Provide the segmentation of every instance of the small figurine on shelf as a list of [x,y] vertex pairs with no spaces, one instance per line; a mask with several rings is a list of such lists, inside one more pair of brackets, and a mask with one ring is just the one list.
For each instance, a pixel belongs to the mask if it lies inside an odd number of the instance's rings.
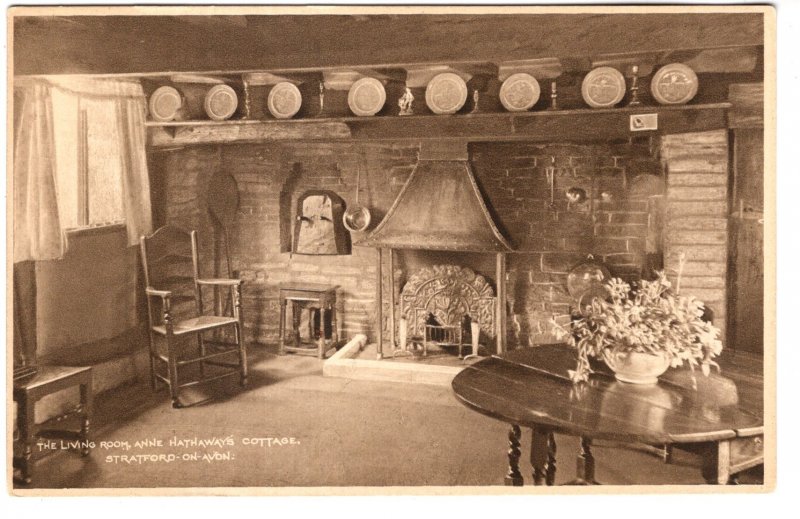
[[404,94],[400,97],[398,101],[398,105],[400,109],[399,114],[400,116],[413,115],[413,110],[412,106],[414,99],[414,97],[410,89],[406,86]]
[[480,92],[476,89],[474,90],[473,91],[473,97],[472,95],[473,103],[473,107],[470,113],[474,113],[478,112],[479,108]]

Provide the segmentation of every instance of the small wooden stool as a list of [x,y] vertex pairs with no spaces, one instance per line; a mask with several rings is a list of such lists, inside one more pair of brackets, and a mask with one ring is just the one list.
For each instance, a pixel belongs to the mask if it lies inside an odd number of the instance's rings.
[[[20,481],[25,484],[31,483],[31,461],[34,443],[37,438],[60,439],[71,441],[79,440],[81,453],[84,457],[89,454],[88,438],[90,418],[92,410],[92,367],[83,367],[40,366],[36,374],[13,381],[13,399],[18,405],[18,427],[21,452],[18,457],[15,452],[13,459],[13,466],[20,469]],[[39,425],[35,424],[35,405],[37,401],[46,396],[74,386],[80,386],[80,403],[72,410],[63,415],[49,420]],[[81,425],[78,431],[64,429],[58,426],[61,421],[74,416],[79,417]]]
[[[331,321],[331,339],[334,346],[338,341],[337,321],[336,312],[336,290],[338,286],[308,283],[288,283],[280,285],[280,322],[279,326],[280,340],[279,354],[284,354],[288,352],[310,355],[314,355],[323,360],[326,351],[325,328],[325,314],[330,311]],[[320,309],[320,327],[317,348],[302,347],[300,339],[299,318],[301,309]],[[286,345],[286,307],[290,302],[292,306],[292,322],[293,346]],[[309,323],[309,328],[313,333],[313,324]]]

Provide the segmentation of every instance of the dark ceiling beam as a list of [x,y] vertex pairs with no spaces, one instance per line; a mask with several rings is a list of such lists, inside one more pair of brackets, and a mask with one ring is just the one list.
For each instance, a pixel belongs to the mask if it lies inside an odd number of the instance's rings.
[[329,66],[366,66],[391,63],[417,63],[475,61],[493,62],[558,57],[580,57],[637,52],[665,53],[683,50],[763,45],[763,15],[756,13],[629,14],[399,15],[387,16],[305,15],[221,17],[131,16],[14,17],[14,62],[16,75],[81,73],[97,74],[232,70],[261,70]]

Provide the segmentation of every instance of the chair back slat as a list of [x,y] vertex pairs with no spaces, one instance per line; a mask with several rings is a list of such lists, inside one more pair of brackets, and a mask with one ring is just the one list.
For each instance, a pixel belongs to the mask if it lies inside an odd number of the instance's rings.
[[173,302],[194,300],[198,311],[200,311],[199,291],[196,282],[198,275],[198,267],[196,241],[196,235],[194,231],[186,231],[173,226],[164,226],[155,231],[151,236],[141,238],[141,252],[146,282],[148,286],[160,290],[168,290],[173,292]]

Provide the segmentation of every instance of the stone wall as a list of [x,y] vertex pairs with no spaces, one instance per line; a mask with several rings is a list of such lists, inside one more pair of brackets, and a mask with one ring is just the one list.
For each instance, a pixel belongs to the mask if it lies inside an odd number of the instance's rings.
[[[364,332],[375,338],[374,313],[376,250],[354,246],[350,256],[306,256],[287,253],[296,197],[308,189],[330,189],[340,194],[348,206],[355,203],[357,172],[361,168],[360,203],[371,208],[374,223],[383,218],[416,164],[418,145],[403,143],[272,143],[188,147],[151,153],[151,168],[164,192],[155,195],[154,200],[164,199],[164,207],[155,210],[168,222],[199,230],[203,272],[212,274],[215,230],[205,208],[208,182],[216,170],[232,174],[238,182],[241,203],[231,235],[232,266],[244,280],[244,305],[247,340],[274,343],[278,332],[278,284],[288,281],[325,282],[339,285],[340,315],[345,337]],[[660,266],[663,177],[658,140],[645,139],[638,142],[590,145],[538,145],[523,143],[485,143],[469,145],[477,181],[498,224],[518,249],[508,257],[509,346],[528,345],[552,340],[548,323],[555,316],[567,316],[572,300],[566,290],[567,271],[590,254],[608,264],[612,274],[634,279],[650,268]],[[397,287],[420,263],[445,261],[467,265],[495,283],[493,255],[397,252]],[[571,187],[582,188],[587,196],[582,203],[569,203],[564,192]],[[553,168],[552,202],[549,168]],[[361,237],[354,232],[353,243]]]

